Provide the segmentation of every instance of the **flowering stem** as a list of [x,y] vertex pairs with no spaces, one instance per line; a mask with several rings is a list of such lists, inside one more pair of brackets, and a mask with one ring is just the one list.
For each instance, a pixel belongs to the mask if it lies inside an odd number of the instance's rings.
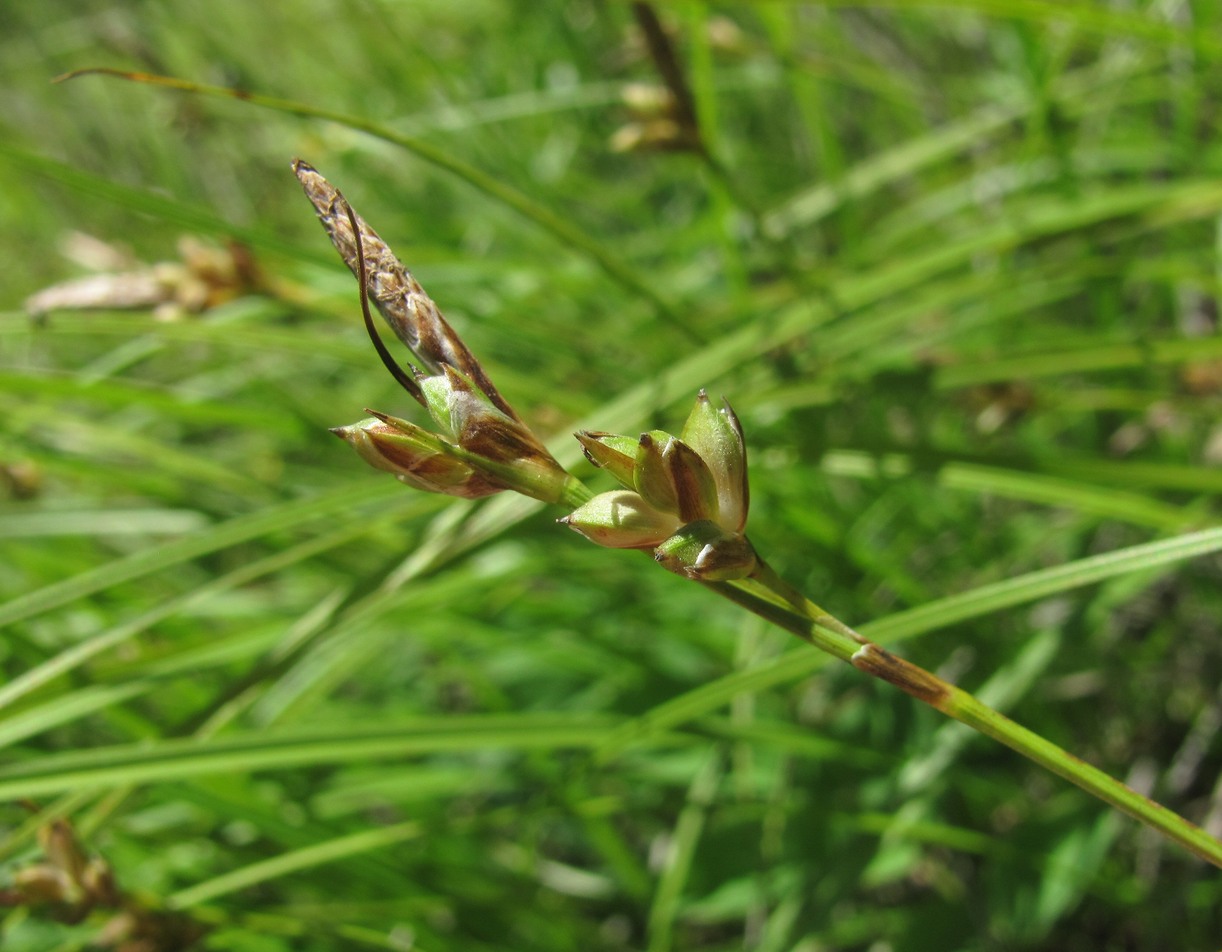
[[[648,550],[665,569],[689,577],[868,675],[887,681],[928,705],[1011,748],[1222,868],[1222,843],[1195,826],[997,712],[968,693],[875,644],[805,597],[770,569],[742,533],[748,506],[746,451],[741,425],[728,402],[716,410],[702,390],[679,438],[657,431],[636,439],[598,431],[576,433],[591,463],[612,473],[625,489],[596,497],[555,459],[493,386],[477,360],[394,253],[315,169],[298,160],[293,168],[333,243],[358,279],[364,324],[382,362],[406,391],[426,408],[447,435],[431,434],[410,423],[370,410],[374,418],[332,431],[352,444],[369,463],[419,488],[473,499],[505,488],[574,510],[561,521],[602,546]],[[371,299],[425,370],[408,373],[396,363],[379,338],[369,307]]]
[[740,581],[704,583],[710,589],[869,675],[888,682],[944,714],[1005,745],[1043,767],[1067,779],[1095,797],[1156,830],[1208,862],[1222,868],[1222,842],[1190,822],[998,712],[969,693],[910,662],[896,656],[862,636],[798,592],[761,560],[759,568],[752,577]]

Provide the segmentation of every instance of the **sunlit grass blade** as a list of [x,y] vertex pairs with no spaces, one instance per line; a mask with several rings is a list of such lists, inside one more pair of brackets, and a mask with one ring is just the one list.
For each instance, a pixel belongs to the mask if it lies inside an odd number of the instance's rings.
[[171,907],[182,909],[212,901],[229,893],[261,884],[273,879],[391,846],[420,837],[426,832],[419,823],[409,822],[381,827],[319,843],[298,850],[290,851],[187,888],[169,896],[166,901]]
[[186,739],[73,752],[0,767],[0,798],[7,800],[38,797],[71,790],[162,782],[197,776],[281,769],[295,766],[351,763],[375,759],[482,750],[550,750],[591,748],[604,741],[613,721],[605,716],[529,715],[457,716],[438,720],[418,719],[372,729],[367,727],[345,730],[241,734],[205,741]]
[[0,141],[0,161],[9,165],[11,171],[19,171],[53,181],[95,198],[101,198],[120,207],[155,217],[192,233],[231,236],[252,248],[299,260],[329,265],[330,260],[323,252],[287,242],[281,237],[265,229],[243,227],[218,215],[209,209],[170,198],[153,190],[136,188],[87,171],[77,166],[23,150]]
[[374,503],[385,503],[402,496],[397,485],[380,484],[375,487],[347,487],[308,499],[267,508],[256,514],[237,518],[162,546],[152,547],[18,597],[0,606],[0,627],[58,608],[107,588],[164,570],[176,564],[273,532],[302,525],[347,509],[355,509]]
[[[1048,506],[1069,508],[1082,513],[1167,531],[1180,530],[1200,520],[1200,514],[1134,492],[1093,486],[1082,481],[961,462],[948,461],[933,469],[936,480],[948,489],[989,494],[1003,498],[1017,499]],[[901,479],[918,471],[916,462],[903,454],[888,454],[882,457],[857,451],[838,450],[827,453],[821,462],[823,470],[831,475],[873,479]]]
[[[338,530],[322,534],[302,543],[284,548],[273,554],[213,579],[209,584],[169,600],[127,622],[93,636],[54,655],[0,687],[0,710],[26,695],[75,670],[94,658],[191,605],[271,573],[283,570],[318,554],[351,541],[367,533],[370,528],[357,521]],[[418,497],[403,507],[404,515],[427,507],[427,502]],[[79,583],[80,576],[72,581]]]

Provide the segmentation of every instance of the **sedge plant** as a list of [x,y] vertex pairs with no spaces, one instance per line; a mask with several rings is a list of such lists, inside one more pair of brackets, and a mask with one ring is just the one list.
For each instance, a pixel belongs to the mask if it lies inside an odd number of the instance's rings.
[[[332,430],[370,464],[416,489],[471,499],[509,490],[569,510],[558,521],[600,546],[646,552],[663,568],[728,599],[864,673],[894,685],[921,702],[1007,746],[1221,868],[1222,841],[1005,716],[962,689],[874,643],[799,592],[772,569],[745,534],[750,501],[746,445],[742,425],[727,400],[717,408],[702,390],[679,435],[657,430],[636,437],[597,431],[576,433],[588,460],[614,477],[622,488],[596,494],[555,459],[494,385],[478,361],[411,274],[335,188],[312,167],[298,159],[292,166],[335,248],[358,280],[363,319],[378,356],[400,385],[430,414],[436,431],[378,411],[356,423]],[[399,366],[379,336],[370,309],[370,301],[414,358],[408,369]]]

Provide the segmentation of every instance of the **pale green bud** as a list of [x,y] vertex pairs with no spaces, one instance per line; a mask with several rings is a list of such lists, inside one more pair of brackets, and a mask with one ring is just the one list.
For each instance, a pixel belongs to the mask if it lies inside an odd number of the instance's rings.
[[623,489],[597,495],[569,515],[558,520],[597,544],[614,548],[652,548],[672,535],[679,528],[679,521],[673,514],[657,511],[637,494]]
[[705,391],[701,389],[695,405],[683,429],[681,439],[697,453],[710,468],[716,483],[719,508],[718,523],[729,532],[741,532],[746,522],[749,503],[745,442],[740,424],[728,401],[723,400],[723,408],[713,408]]
[[654,559],[669,571],[700,581],[726,581],[745,578],[753,573],[757,565],[757,557],[749,541],[742,534],[726,532],[713,521],[701,520],[685,525],[654,549]]

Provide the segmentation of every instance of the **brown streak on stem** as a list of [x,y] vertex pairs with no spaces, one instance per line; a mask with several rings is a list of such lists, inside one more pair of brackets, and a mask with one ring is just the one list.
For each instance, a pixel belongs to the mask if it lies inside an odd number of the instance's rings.
[[[197,92],[201,88],[200,84],[170,76],[105,67],[90,67],[70,71],[53,78],[50,82],[57,84],[88,75],[102,75],[143,84],[159,86],[186,92]],[[230,87],[207,87],[208,89],[241,101],[248,101],[254,98],[255,94],[246,90]]]
[[154,80],[152,74],[119,70],[111,68],[99,67],[77,69],[66,72],[55,77],[51,80],[52,84],[59,84],[85,75],[106,75],[138,82],[148,82]]
[[952,687],[929,672],[887,651],[875,643],[867,643],[851,657],[850,663],[863,672],[891,683],[912,696],[939,710],[944,710],[952,692]]

